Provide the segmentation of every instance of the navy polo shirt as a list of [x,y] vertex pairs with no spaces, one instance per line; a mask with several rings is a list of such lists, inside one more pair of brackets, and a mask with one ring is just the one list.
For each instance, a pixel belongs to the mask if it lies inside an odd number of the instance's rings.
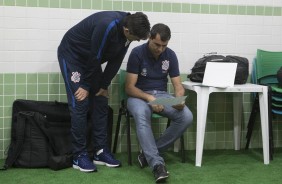
[[160,56],[158,60],[154,58],[148,47],[148,42],[134,48],[131,53],[127,65],[127,72],[130,73],[138,74],[138,78],[137,80],[136,87],[144,91],[155,90],[163,91],[167,91],[168,75],[172,78],[179,76],[180,72],[179,71],[179,66],[177,57],[174,51],[167,47],[164,52]]

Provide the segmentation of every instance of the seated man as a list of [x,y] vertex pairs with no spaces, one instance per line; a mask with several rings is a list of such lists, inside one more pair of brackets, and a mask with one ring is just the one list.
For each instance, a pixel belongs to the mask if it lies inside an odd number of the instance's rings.
[[[126,92],[129,96],[127,103],[127,107],[134,118],[136,125],[137,136],[142,149],[142,151],[138,158],[141,168],[147,165],[149,165],[153,172],[156,182],[164,181],[168,177],[168,173],[166,169],[164,160],[160,154],[172,145],[186,130],[192,123],[193,115],[184,102],[181,104],[173,106],[151,105],[148,103],[160,97],[175,98],[167,92],[168,74],[170,77],[174,88],[175,96],[183,96],[185,91],[181,83],[178,61],[175,53],[167,47],[171,34],[169,27],[163,24],[157,24],[152,27],[149,40],[148,42],[133,49],[129,57],[127,65],[126,87]],[[165,117],[168,117],[171,121],[170,125],[159,138],[155,140],[151,126],[151,117],[152,113],[157,113]]]

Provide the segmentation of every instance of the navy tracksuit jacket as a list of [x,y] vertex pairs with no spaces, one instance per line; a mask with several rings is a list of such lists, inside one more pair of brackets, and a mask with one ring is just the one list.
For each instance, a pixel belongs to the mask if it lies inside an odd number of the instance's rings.
[[[108,103],[108,98],[101,96],[94,96],[100,88],[107,89],[120,67],[129,45],[125,45],[127,40],[123,33],[123,18],[130,14],[129,13],[114,11],[105,11],[92,14],[68,30],[64,36],[58,48],[58,57],[61,70],[66,85],[69,107],[72,119],[72,125],[71,130],[72,134],[73,152],[76,155],[86,151],[87,112],[91,113],[92,133],[94,150],[98,150],[106,147],[107,143],[107,125]],[[76,101],[74,95],[75,91],[80,87],[81,87],[89,91],[89,97],[82,101]],[[103,72],[102,70],[101,64],[105,63],[106,61],[107,63]]]

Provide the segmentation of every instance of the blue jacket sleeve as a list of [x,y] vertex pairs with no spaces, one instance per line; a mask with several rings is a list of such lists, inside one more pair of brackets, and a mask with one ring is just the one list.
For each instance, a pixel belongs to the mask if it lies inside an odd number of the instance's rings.
[[104,89],[107,89],[111,82],[113,78],[114,78],[118,71],[122,63],[123,59],[125,55],[125,53],[120,53],[120,54],[115,60],[109,61],[108,62],[104,71],[101,83],[100,82],[100,87]]
[[102,22],[96,26],[92,34],[91,41],[91,49],[89,59],[87,62],[86,70],[87,69],[84,80],[86,85],[90,86],[90,76],[101,67],[102,62],[101,60],[106,47],[107,47],[108,40],[110,40],[112,36],[112,34],[116,32],[115,21],[112,21],[110,24],[106,22]]

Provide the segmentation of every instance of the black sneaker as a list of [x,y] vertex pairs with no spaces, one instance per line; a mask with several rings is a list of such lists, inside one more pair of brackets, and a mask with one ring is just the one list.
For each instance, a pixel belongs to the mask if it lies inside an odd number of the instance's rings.
[[143,168],[147,166],[148,166],[148,164],[145,156],[143,152],[141,151],[139,155],[138,154],[138,159],[140,167]]
[[167,179],[165,178],[169,178],[167,177],[169,176],[167,171],[164,165],[160,164],[156,165],[155,164],[153,171],[153,172],[155,179],[156,183],[163,182]]

